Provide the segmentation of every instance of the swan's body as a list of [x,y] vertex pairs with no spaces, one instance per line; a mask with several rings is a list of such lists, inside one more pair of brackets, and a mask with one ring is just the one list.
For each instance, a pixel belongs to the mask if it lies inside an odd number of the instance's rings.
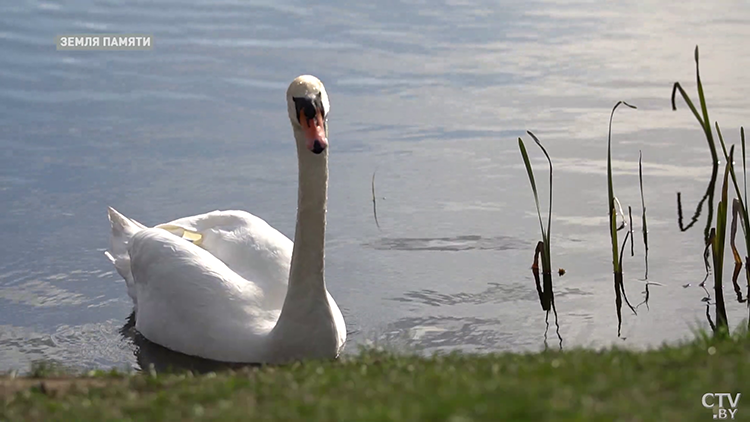
[[287,93],[289,112],[297,144],[299,164],[299,191],[297,224],[294,243],[263,220],[244,211],[220,211],[178,219],[150,229],[110,208],[109,215],[112,226],[111,247],[107,254],[125,280],[135,308],[136,329],[149,340],[178,352],[219,361],[277,363],[303,358],[335,358],[343,348],[346,332],[343,316],[324,284],[324,242],[327,187],[327,130],[325,118],[328,110],[328,100],[322,84],[314,77],[302,76],[293,81]]

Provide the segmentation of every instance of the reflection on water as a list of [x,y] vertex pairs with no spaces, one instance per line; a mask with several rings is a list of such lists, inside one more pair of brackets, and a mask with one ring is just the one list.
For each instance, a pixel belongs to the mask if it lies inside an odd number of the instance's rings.
[[[686,1],[679,8],[654,0],[602,6],[596,2],[481,0],[424,5],[420,2],[390,0],[385,2],[323,0],[313,7],[292,1],[162,1],[140,4],[78,0],[63,3],[26,0],[0,3],[0,234],[0,370],[26,367],[31,360],[50,359],[81,367],[141,366],[148,362],[178,362],[180,357],[147,358],[162,354],[121,328],[132,307],[122,282],[102,254],[108,242],[108,204],[147,224],[218,209],[244,209],[257,214],[289,236],[293,234],[296,205],[296,160],[284,102],[284,88],[297,74],[312,73],[323,79],[331,96],[330,132],[331,142],[326,278],[351,330],[347,352],[370,340],[407,337],[409,346],[422,349],[537,350],[543,347],[545,326],[529,271],[539,226],[515,139],[529,129],[541,137],[556,164],[551,264],[567,269],[567,276],[554,280],[562,334],[568,346],[604,346],[616,343],[637,348],[690,337],[694,326],[706,327],[701,299],[703,235],[693,230],[681,232],[675,221],[675,192],[681,191],[683,200],[702,197],[710,171],[705,142],[687,110],[670,111],[671,83],[693,78],[692,48],[701,44],[702,76],[713,118],[719,119],[726,132],[746,122],[750,101],[750,59],[744,43],[750,35],[750,5]],[[638,150],[643,150],[646,201],[649,206],[649,279],[663,285],[651,291],[649,308],[624,322],[625,344],[613,335],[610,245],[606,225],[606,118],[618,99],[638,104],[639,111],[619,116],[613,134],[616,140],[615,181],[622,205],[640,204],[637,176]],[[81,32],[153,33],[155,49],[148,52],[56,52],[52,46],[56,35]],[[625,258],[625,283],[643,273],[643,258]],[[371,179],[377,167],[378,218],[381,230],[373,224]],[[730,321],[741,321],[746,309],[730,306]]]
[[423,317],[403,318],[390,325],[391,330],[383,334],[380,340],[387,344],[420,350],[434,350],[449,351],[458,349],[478,352],[483,351],[509,349],[508,345],[515,343],[513,334],[518,327],[512,327],[508,326],[506,330],[498,331],[496,327],[504,324],[501,320],[494,318],[489,319],[473,317],[460,318],[447,316],[443,317]]
[[107,321],[98,324],[58,325],[49,332],[39,332],[30,328],[7,325],[0,326],[0,366],[6,370],[13,369],[27,370],[33,361],[57,362],[68,368],[84,370],[109,367],[130,368],[133,360],[131,345],[119,336],[117,321]]
[[132,342],[135,347],[134,353],[136,358],[137,367],[142,370],[154,370],[158,372],[170,372],[188,371],[199,373],[203,373],[228,369],[237,369],[245,367],[258,366],[247,364],[233,364],[221,362],[195,357],[172,351],[156,344],[148,340],[135,330],[135,316],[132,312],[127,319],[125,324],[119,329],[119,333],[126,339]]
[[[190,371],[196,373],[203,373],[228,369],[236,370],[241,368],[256,367],[261,365],[249,363],[233,363],[221,362],[187,355],[173,351],[152,342],[147,339],[138,332],[135,327],[135,313],[133,312],[128,317],[124,325],[118,330],[121,336],[135,346],[134,353],[136,364],[135,368],[141,370],[154,370],[158,372],[169,372]],[[357,331],[348,331],[347,336],[356,335]]]
[[[508,302],[522,301],[531,301],[536,300],[536,293],[529,285],[505,283],[489,282],[490,287],[481,292],[475,293],[471,293],[463,292],[451,294],[443,293],[433,290],[425,289],[418,291],[410,291],[406,293],[401,297],[393,298],[393,300],[404,302],[414,302],[426,305],[439,307],[444,306],[450,306],[462,304],[488,304],[492,303],[497,304]],[[579,296],[584,296],[592,294],[577,288],[563,287],[554,293],[556,297],[564,297],[568,295]]]
[[453,305],[465,303],[473,303],[477,304],[486,303],[499,303],[518,300],[529,300],[534,297],[534,292],[528,289],[517,285],[509,286],[497,283],[489,283],[493,286],[480,293],[466,293],[446,294],[431,290],[412,291],[407,293],[402,297],[392,299],[404,302],[416,302],[431,306],[438,306]]
[[483,237],[480,235],[462,235],[462,236],[435,238],[383,238],[366,245],[375,249],[388,250],[415,251],[458,251],[481,250],[496,250],[500,251],[510,249],[520,249],[528,245],[527,243],[515,238],[507,236]]

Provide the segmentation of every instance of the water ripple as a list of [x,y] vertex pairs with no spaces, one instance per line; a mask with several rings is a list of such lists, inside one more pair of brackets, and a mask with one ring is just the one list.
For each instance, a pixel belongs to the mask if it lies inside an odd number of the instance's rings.
[[383,238],[365,245],[378,250],[426,251],[449,251],[454,252],[459,251],[482,250],[513,250],[527,248],[529,244],[517,238],[506,236],[485,237],[480,235],[462,235],[453,237],[421,238]]

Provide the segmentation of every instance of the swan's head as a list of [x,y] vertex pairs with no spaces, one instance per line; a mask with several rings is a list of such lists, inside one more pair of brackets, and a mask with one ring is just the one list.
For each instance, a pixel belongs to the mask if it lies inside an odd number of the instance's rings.
[[322,82],[314,76],[308,75],[302,75],[293,80],[287,91],[288,113],[295,133],[303,133],[304,147],[315,154],[320,154],[327,148],[328,144],[327,116],[330,108],[328,97]]

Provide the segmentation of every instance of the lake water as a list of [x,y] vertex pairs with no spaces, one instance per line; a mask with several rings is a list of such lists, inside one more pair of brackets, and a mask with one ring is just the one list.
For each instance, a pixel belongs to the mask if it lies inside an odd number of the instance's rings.
[[[736,143],[740,124],[750,125],[750,4],[741,1],[665,3],[661,2],[465,1],[306,2],[285,0],[120,2],[104,1],[13,1],[0,4],[0,314],[0,370],[24,369],[34,360],[49,359],[83,367],[140,367],[145,353],[126,325],[132,307],[123,283],[103,254],[108,242],[107,204],[148,225],[216,209],[246,209],[292,237],[296,203],[296,161],[283,93],[296,75],[311,73],[324,80],[332,101],[327,263],[327,286],[343,310],[349,331],[348,353],[369,341],[422,350],[521,351],[543,349],[545,323],[529,269],[540,232],[532,198],[516,139],[530,129],[542,139],[554,161],[553,266],[568,273],[554,279],[563,347],[617,345],[642,348],[691,337],[694,329],[707,327],[703,299],[702,221],[685,233],[677,225],[676,192],[681,191],[691,214],[710,177],[710,155],[697,123],[681,101],[673,112],[669,103],[672,83],[680,80],[695,99],[693,48],[700,44],[702,72],[712,118],[720,121],[727,137]],[[650,280],[664,285],[651,287],[650,310],[640,307],[638,317],[624,311],[623,338],[618,338],[606,211],[606,136],[610,109],[620,99],[636,104],[639,110],[619,109],[614,124],[615,189],[620,200],[640,220],[637,159],[642,149],[650,234]],[[54,36],[77,33],[150,33],[155,37],[153,52],[56,52]],[[636,257],[625,259],[625,283],[631,302],[642,301],[643,246],[636,242]],[[730,322],[736,326],[748,313],[726,286]],[[371,178],[375,170],[380,230],[372,218]],[[543,156],[525,136],[536,170],[545,170]]]

